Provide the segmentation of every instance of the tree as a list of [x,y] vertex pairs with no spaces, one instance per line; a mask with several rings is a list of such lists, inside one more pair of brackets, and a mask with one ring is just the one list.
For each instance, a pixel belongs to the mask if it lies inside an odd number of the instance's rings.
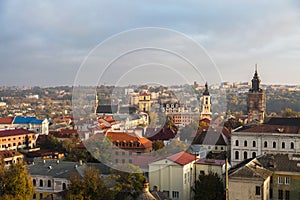
[[69,200],[102,200],[107,200],[114,199],[114,196],[113,191],[109,190],[105,184],[103,179],[100,176],[100,171],[92,167],[86,167],[84,170],[84,176],[83,178],[81,177],[77,174],[72,174],[70,178],[71,183],[67,194]]
[[164,126],[164,128],[168,128],[176,132],[178,131],[178,127],[176,125],[174,120],[172,116],[167,116],[166,122]]
[[30,200],[34,192],[34,187],[32,183],[31,178],[28,172],[24,163],[20,162],[16,164],[12,164],[9,169],[4,169],[3,164],[1,164],[0,175],[0,196],[4,199],[28,200]]
[[210,173],[206,175],[202,175],[200,174],[197,180],[193,189],[195,193],[194,199],[197,200],[199,199],[204,200],[224,200],[225,194],[225,192],[223,182],[222,180],[217,173],[209,172]]
[[140,168],[130,164],[123,164],[118,167],[120,169],[125,169],[122,171],[116,170],[112,170],[113,178],[116,184],[114,189],[117,193],[115,199],[120,199],[120,200],[133,198],[134,200],[142,191],[143,187],[143,183],[145,179],[145,178],[142,174]]
[[162,140],[156,140],[152,142],[152,149],[156,151],[164,147],[164,144]]

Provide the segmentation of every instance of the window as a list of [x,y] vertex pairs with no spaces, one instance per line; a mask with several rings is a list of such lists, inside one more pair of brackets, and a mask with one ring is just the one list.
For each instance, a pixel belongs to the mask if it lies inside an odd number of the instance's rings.
[[247,147],[247,141],[244,141],[244,146]]
[[247,157],[247,152],[244,152],[244,159],[247,159],[248,155]]
[[286,148],[285,147],[285,142],[282,142],[282,149]]
[[237,139],[235,142],[235,146],[239,146],[239,141]]
[[122,163],[125,163],[125,159],[122,159]]
[[36,199],[36,193],[33,194],[33,199]]
[[129,155],[132,155],[132,151],[129,151]]
[[66,183],[63,183],[62,185],[62,189],[65,190],[66,190]]
[[237,159],[238,161],[239,157],[239,152],[237,150],[235,153],[235,159]]
[[285,177],[285,184],[288,185],[290,184],[290,177]]
[[276,148],[276,142],[273,142],[273,148]]
[[129,163],[132,163],[132,159],[129,159]]
[[123,150],[122,155],[125,155],[125,152]]
[[200,175],[205,175],[205,171],[204,170],[200,170]]
[[43,180],[40,180],[40,185],[39,183],[40,187],[43,187]]
[[252,158],[255,158],[256,156],[256,152],[252,152]]
[[39,193],[41,194],[39,195],[41,200],[43,197],[43,193]]
[[278,184],[283,184],[283,181],[281,176],[279,176],[278,179]]
[[256,190],[255,195],[260,195],[261,194],[261,190],[260,186],[256,186],[256,188],[255,192]]
[[33,186],[36,186],[36,181],[37,180],[33,179]]
[[169,197],[169,191],[164,190],[163,193],[165,196]]
[[267,148],[268,144],[267,146],[267,141],[264,142],[264,147]]
[[118,163],[118,159],[115,159],[115,162]]
[[117,152],[116,150],[115,155],[118,155],[118,151]]
[[253,141],[253,147],[256,147],[256,141]]
[[173,191],[172,194],[172,198],[179,198],[179,192],[177,191]]
[[278,200],[283,200],[283,190],[278,190]]
[[290,147],[292,149],[294,149],[294,144],[295,143],[291,142]]
[[51,187],[51,180],[48,180],[48,187]]
[[272,199],[273,197],[273,190],[271,188],[269,191],[269,198]]
[[290,200],[290,192],[291,191],[287,190],[285,192],[285,200]]

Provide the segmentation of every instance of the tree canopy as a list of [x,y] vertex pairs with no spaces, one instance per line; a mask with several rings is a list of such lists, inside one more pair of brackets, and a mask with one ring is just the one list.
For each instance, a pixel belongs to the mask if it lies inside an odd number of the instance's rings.
[[200,174],[193,189],[194,189],[195,194],[194,199],[197,200],[199,199],[204,200],[224,200],[225,194],[225,192],[223,182],[222,180],[217,173],[209,172],[209,174],[205,175]]
[[16,164],[12,164],[9,169],[4,168],[2,161],[0,157],[1,162],[0,163],[0,195],[1,199],[8,200],[30,200],[34,192],[34,187],[32,183],[31,178],[26,168],[25,164],[20,162]]
[[113,191],[109,190],[105,184],[104,181],[100,176],[100,171],[92,167],[86,167],[84,171],[84,176],[83,178],[81,177],[77,174],[73,174],[70,179],[71,183],[68,192],[68,199],[73,200],[105,200],[103,199],[107,200],[114,199],[114,196]]

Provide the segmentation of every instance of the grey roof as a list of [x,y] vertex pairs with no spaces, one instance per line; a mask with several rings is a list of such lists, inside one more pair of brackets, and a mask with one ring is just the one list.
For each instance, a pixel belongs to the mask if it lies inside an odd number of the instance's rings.
[[232,178],[236,177],[237,178],[253,178],[257,179],[264,180],[269,177],[272,173],[271,171],[263,167],[263,166],[258,160],[254,159],[249,159],[234,167],[229,170],[229,177]]
[[89,163],[80,165],[78,162],[72,162],[60,161],[57,165],[56,160],[47,160],[46,159],[45,164],[41,161],[34,164],[30,165],[27,167],[28,171],[31,175],[35,175],[48,176],[55,178],[62,178],[69,179],[71,174],[77,174],[83,176],[84,169],[88,166],[90,166],[94,167],[99,170],[101,174],[108,174],[109,172],[109,167],[105,166],[104,164],[98,163]]
[[265,154],[267,155],[260,156],[257,158],[262,165],[266,168],[272,171],[291,172],[300,172],[300,155],[296,155],[280,154],[271,155]]

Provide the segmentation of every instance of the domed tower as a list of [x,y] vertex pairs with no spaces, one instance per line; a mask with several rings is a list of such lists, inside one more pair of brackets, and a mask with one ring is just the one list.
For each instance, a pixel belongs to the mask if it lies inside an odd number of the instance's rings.
[[249,122],[254,121],[258,121],[259,123],[263,123],[264,121],[264,117],[266,113],[265,110],[266,110],[265,93],[260,87],[260,83],[261,81],[258,75],[257,68],[257,64],[256,66],[255,72],[251,82],[252,82],[251,88],[249,89],[247,101],[248,123]]
[[203,93],[202,102],[201,101],[202,106],[200,118],[203,119],[207,119],[211,120],[211,114],[212,116],[211,109],[211,102],[210,95],[208,89],[208,85],[206,81],[205,88],[205,89]]

